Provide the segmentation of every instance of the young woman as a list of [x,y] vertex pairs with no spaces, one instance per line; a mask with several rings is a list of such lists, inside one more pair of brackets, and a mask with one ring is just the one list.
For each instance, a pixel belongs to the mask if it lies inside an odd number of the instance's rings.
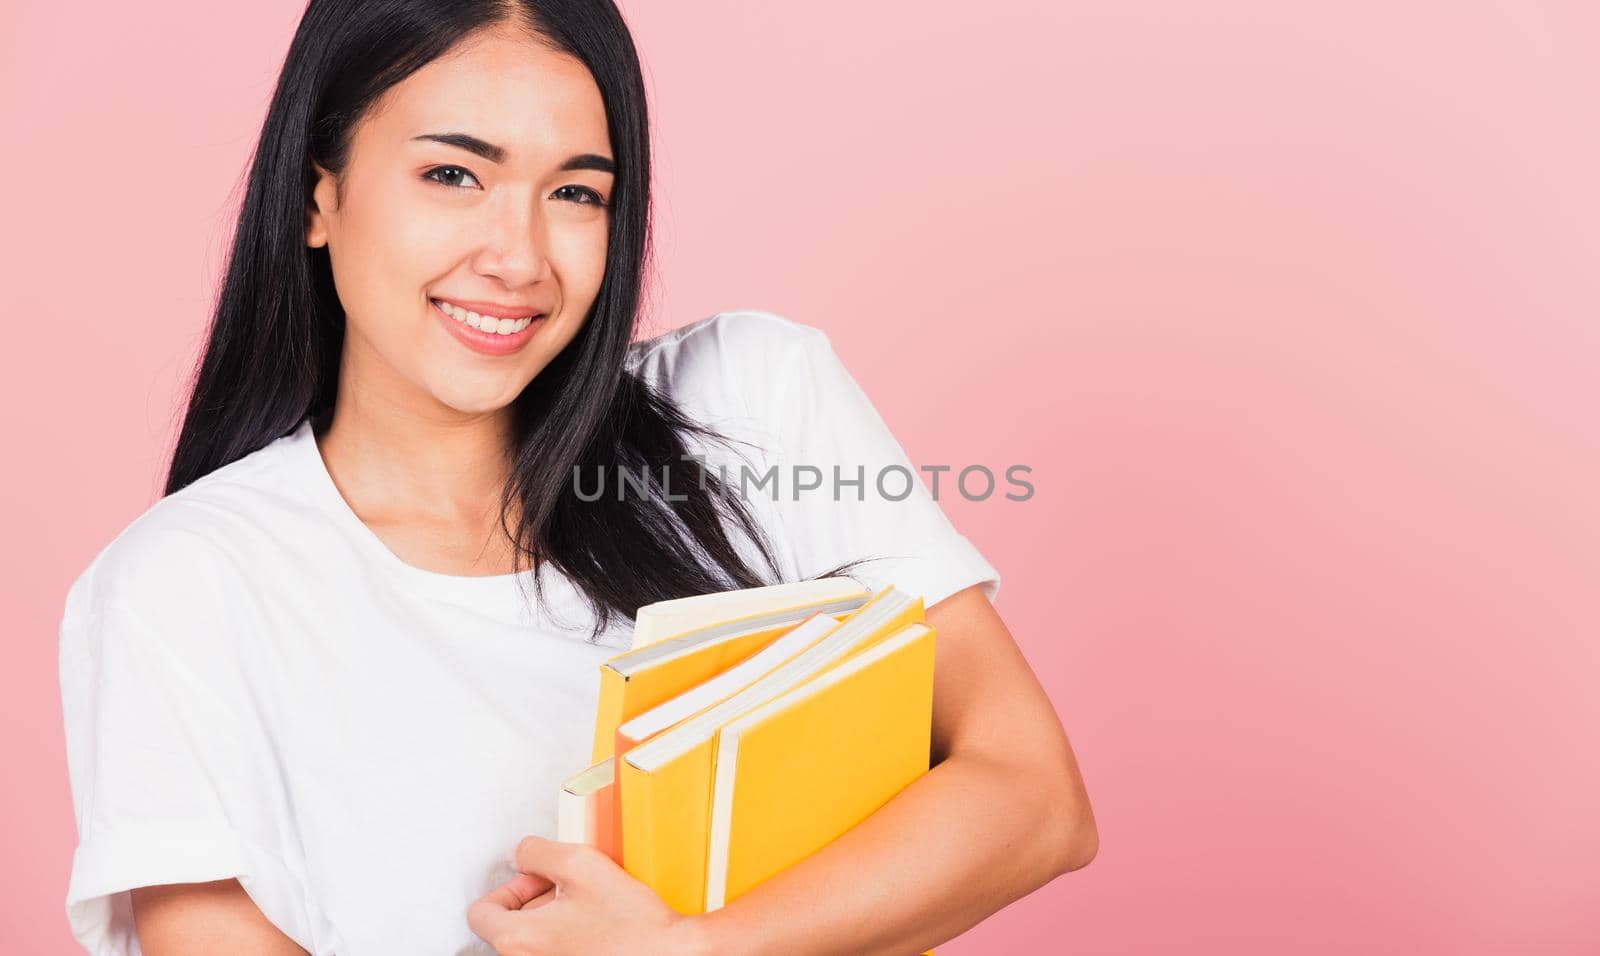
[[[820,331],[764,311],[722,313],[653,339],[632,342],[647,254],[649,154],[641,68],[622,18],[608,0],[312,0],[288,53],[255,156],[226,276],[162,499],[120,533],[71,586],[61,630],[62,693],[79,838],[66,905],[74,934],[92,953],[379,954],[670,952],[914,952],[938,943],[1095,855],[1097,832],[1066,734],[991,602],[1000,577],[909,475],[912,466]],[[932,770],[830,846],[710,915],[681,916],[595,849],[552,841],[558,784],[587,763],[599,663],[626,648],[634,609],[670,597],[841,571],[923,595],[938,638]],[[789,477],[805,467],[846,482],[802,491]],[[743,493],[740,476],[776,469],[780,488]],[[644,490],[616,483],[617,468],[653,478]]]

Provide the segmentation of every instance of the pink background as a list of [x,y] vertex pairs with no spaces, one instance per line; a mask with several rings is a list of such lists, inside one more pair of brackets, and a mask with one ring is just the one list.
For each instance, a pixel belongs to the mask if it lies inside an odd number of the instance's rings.
[[[767,308],[825,329],[917,463],[1032,465],[1036,496],[1026,503],[941,496],[955,522],[1004,573],[1000,609],[1053,696],[1078,752],[1103,834],[1099,860],[999,913],[940,953],[1592,953],[1600,950],[1600,503],[1600,330],[1600,17],[1588,2],[1025,2],[891,4],[628,0],[656,107],[661,265],[655,331],[731,307]],[[6,664],[0,676],[4,767],[0,932],[14,952],[71,952],[62,906],[74,834],[60,728],[55,633],[66,586],[106,541],[155,500],[181,382],[199,345],[243,168],[301,6],[298,2],[54,5],[35,0],[0,38],[4,290],[13,317],[3,359]]]

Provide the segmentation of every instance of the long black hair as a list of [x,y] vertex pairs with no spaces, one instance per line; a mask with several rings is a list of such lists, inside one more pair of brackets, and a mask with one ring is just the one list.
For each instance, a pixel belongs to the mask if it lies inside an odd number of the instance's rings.
[[[590,314],[577,335],[514,399],[512,469],[500,501],[501,526],[516,545],[515,568],[531,557],[535,587],[543,595],[541,564],[548,560],[585,594],[596,615],[591,641],[618,615],[631,620],[643,604],[697,593],[775,583],[782,578],[769,540],[742,501],[687,452],[689,438],[726,439],[682,413],[668,397],[625,368],[650,252],[650,155],[645,93],[639,60],[624,19],[611,0],[310,0],[286,56],[253,158],[224,278],[169,470],[166,495],[292,432],[308,415],[319,430],[335,406],[345,316],[335,290],[327,248],[305,245],[305,214],[314,181],[312,161],[339,177],[347,162],[350,132],[379,95],[477,30],[507,22],[587,65],[603,98],[616,167],[604,277]],[[580,499],[572,483],[576,467],[584,475],[645,475],[649,492]],[[765,571],[749,566],[734,545],[724,520],[755,545]],[[507,524],[511,502],[520,505],[515,528]],[[816,575],[840,574],[855,561]]]

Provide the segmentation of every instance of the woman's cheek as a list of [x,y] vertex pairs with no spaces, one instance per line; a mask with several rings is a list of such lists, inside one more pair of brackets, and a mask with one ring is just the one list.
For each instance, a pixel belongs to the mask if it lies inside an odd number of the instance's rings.
[[450,270],[450,260],[464,258],[471,250],[464,245],[470,233],[466,217],[458,211],[455,216],[440,215],[440,210],[423,207],[400,207],[387,224],[387,233],[393,246],[393,258],[405,271],[412,287],[424,286]]
[[551,252],[557,273],[563,276],[564,296],[570,301],[581,300],[587,306],[597,294],[604,275],[608,238],[608,232],[603,222],[599,224],[585,222],[571,224],[558,232],[558,246]]

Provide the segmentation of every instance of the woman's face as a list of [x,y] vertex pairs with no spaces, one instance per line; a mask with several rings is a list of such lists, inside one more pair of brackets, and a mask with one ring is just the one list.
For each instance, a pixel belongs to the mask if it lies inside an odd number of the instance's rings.
[[327,245],[337,292],[347,316],[340,400],[347,389],[424,414],[483,414],[502,409],[576,336],[596,297],[604,272],[613,184],[610,143],[602,97],[583,64],[507,29],[477,33],[389,89],[352,132],[342,190],[336,197],[333,177],[319,168],[307,221],[307,245]]

